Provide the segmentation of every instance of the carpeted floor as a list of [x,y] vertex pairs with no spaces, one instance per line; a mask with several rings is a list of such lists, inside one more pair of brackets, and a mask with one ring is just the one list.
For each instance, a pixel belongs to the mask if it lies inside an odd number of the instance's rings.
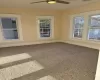
[[15,47],[4,48],[0,48],[0,80],[94,80],[95,76],[96,68],[98,57],[98,55],[99,51],[95,49],[92,49],[84,47],[69,44],[61,43],[52,43],[48,44],[34,45],[29,46]]

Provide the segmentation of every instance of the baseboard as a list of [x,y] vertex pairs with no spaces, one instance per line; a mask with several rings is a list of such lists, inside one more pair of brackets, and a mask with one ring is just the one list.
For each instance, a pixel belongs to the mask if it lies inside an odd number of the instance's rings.
[[100,80],[100,50],[99,53],[97,66],[95,78],[95,80]]
[[28,42],[20,42],[8,43],[2,43],[0,44],[0,48],[7,47],[19,46],[30,45],[41,44],[48,43],[61,42],[58,40],[51,40],[49,41],[40,41]]
[[84,43],[86,44],[83,44],[79,42],[75,41],[77,42],[72,41],[68,41],[58,40],[48,40],[46,41],[41,41],[27,42],[22,42],[18,41],[20,42],[16,42],[4,43],[0,43],[0,48],[5,47],[9,47],[18,46],[31,45],[38,44],[51,43],[58,42],[69,43],[70,44],[82,46],[95,49],[99,49],[100,51],[100,46],[93,46],[96,45],[92,43],[91,42],[92,46],[88,44]]
[[85,44],[80,43],[72,41],[60,41],[62,42],[70,44],[82,46],[90,48],[96,49],[100,50],[100,47],[98,46],[93,46],[96,44],[90,43],[93,45],[89,45],[84,42]]

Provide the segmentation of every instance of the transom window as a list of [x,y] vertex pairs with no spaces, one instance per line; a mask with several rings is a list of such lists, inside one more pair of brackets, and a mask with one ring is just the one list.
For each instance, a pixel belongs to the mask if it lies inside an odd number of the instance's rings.
[[78,38],[82,38],[83,27],[84,25],[84,18],[82,17],[75,17],[74,20],[74,24],[73,28],[74,26],[73,33],[73,37]]
[[88,34],[88,39],[93,40],[100,40],[100,15],[92,15],[94,16],[90,16],[89,23],[90,21]]

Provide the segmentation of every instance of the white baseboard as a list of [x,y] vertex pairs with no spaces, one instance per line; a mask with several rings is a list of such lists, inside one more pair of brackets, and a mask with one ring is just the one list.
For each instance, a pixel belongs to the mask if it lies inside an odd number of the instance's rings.
[[[88,43],[87,45],[87,42],[83,42],[83,43],[75,41],[62,41],[62,42],[71,44],[76,45],[82,46],[90,48],[96,49],[100,50],[100,45],[93,43]],[[90,44],[92,45],[89,45]]]
[[[86,42],[83,43],[75,41],[70,41],[56,40],[45,40],[47,41],[43,40],[45,41],[40,41],[28,42],[20,41],[16,42],[12,42],[0,43],[0,49],[2,47],[6,47],[19,46],[29,45],[40,44],[49,43],[58,42],[62,42],[76,45],[87,47],[91,48],[98,49],[100,50],[100,46],[93,43],[90,44],[92,45],[86,44]],[[96,45],[96,46],[95,47],[95,45]]]
[[41,41],[29,42],[22,42],[18,41],[20,42],[16,42],[4,43],[0,43],[0,48],[4,47],[8,47],[19,46],[29,45],[40,44],[48,43],[59,42],[59,40],[49,40],[51,41],[47,40],[49,41]]
[[97,66],[96,75],[95,76],[95,80],[100,80],[100,50],[99,52],[98,61]]

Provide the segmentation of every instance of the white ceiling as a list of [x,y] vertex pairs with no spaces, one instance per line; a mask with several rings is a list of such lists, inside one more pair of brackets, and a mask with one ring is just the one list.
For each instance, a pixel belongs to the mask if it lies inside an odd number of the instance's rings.
[[71,3],[69,4],[59,4],[61,3],[53,4],[48,4],[44,2],[44,3],[33,4],[29,4],[32,2],[39,1],[44,1],[42,0],[0,0],[0,7],[5,7],[18,8],[38,8],[42,9],[40,8],[47,9],[60,9],[58,10],[66,9],[72,7],[78,6],[86,4],[100,1],[100,0],[92,0],[88,1],[76,0],[65,0],[63,1],[68,1]]

